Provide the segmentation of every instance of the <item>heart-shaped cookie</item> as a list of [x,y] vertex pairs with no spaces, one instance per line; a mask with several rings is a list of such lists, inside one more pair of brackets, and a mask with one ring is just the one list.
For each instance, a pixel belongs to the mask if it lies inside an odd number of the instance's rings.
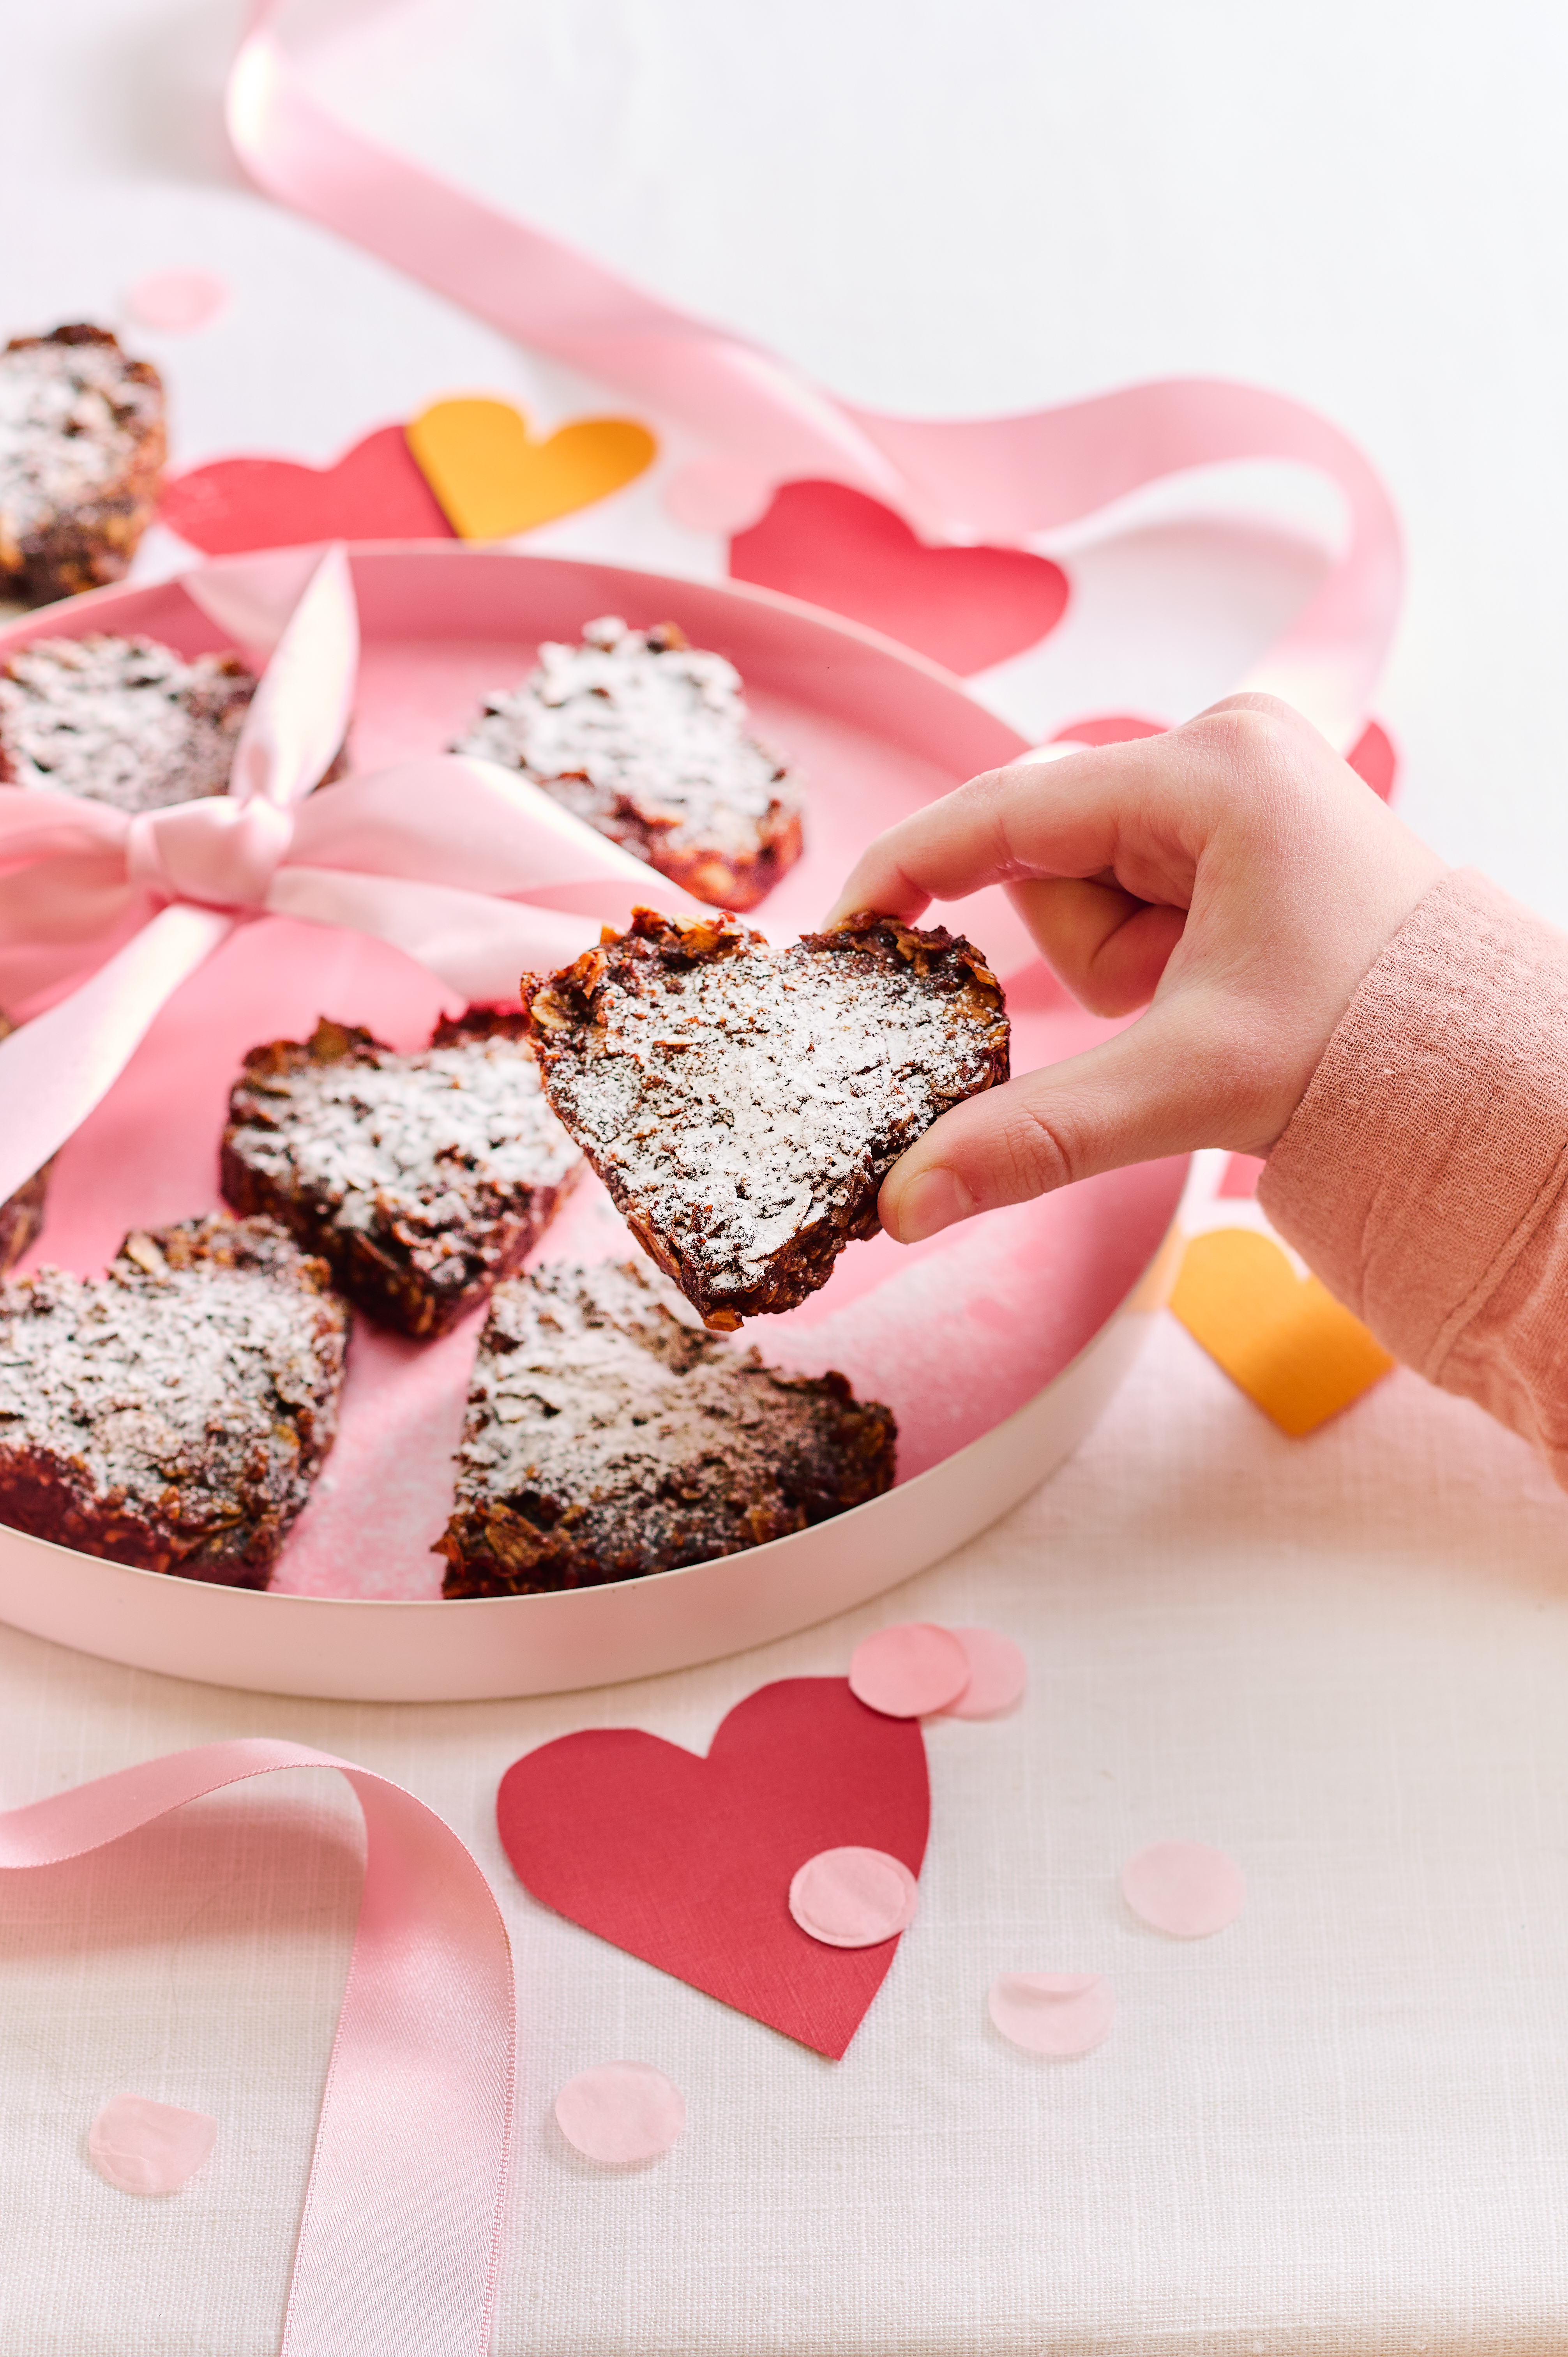
[[761,520],[730,542],[729,570],[735,578],[788,593],[871,626],[967,676],[1036,645],[1059,623],[1069,596],[1067,576],[1051,560],[1024,550],[988,546],[933,547],[920,541],[898,515],[875,500],[844,485],[821,480],[784,484]]
[[162,522],[194,547],[212,555],[333,540],[447,539],[455,533],[410,452],[403,426],[392,425],[368,436],[328,469],[270,457],[233,457],[196,468],[166,485],[159,511]]
[[1169,1304],[1177,1318],[1240,1388],[1288,1436],[1304,1437],[1351,1404],[1391,1371],[1395,1362],[1360,1323],[1314,1276],[1298,1277],[1280,1245],[1251,1228],[1215,1229],[1194,1238],[1188,1245]]
[[788,1310],[826,1282],[845,1243],[877,1232],[876,1193],[891,1164],[947,1110],[1008,1076],[1009,1032],[999,985],[972,945],[940,929],[920,931],[870,915],[777,950],[730,917],[674,922],[639,909],[630,932],[606,940],[550,980],[524,975],[521,988],[547,1098],[605,1184],[636,1235],[712,1327],[731,1330],[748,1316]]
[[519,1878],[536,1899],[606,1940],[832,2059],[842,2057],[891,1964],[898,1935],[865,1949],[824,1945],[801,1929],[789,1914],[789,1884],[800,1867],[822,1851],[854,1845],[887,1853],[918,1876],[929,1830],[929,1783],[919,1724],[881,1717],[858,1701],[843,1679],[790,1679],[762,1687],[727,1714],[705,1759],[633,1727],[585,1730],[552,1741],[512,1764],[497,1797],[500,1837]]
[[45,1266],[30,1278],[0,1285],[0,1522],[64,1545],[130,1566],[227,1584],[262,1587],[334,1437],[349,1320],[345,1307],[328,1293],[323,1263],[305,1256],[273,1221],[206,1218],[130,1234],[102,1279],[90,1281]]
[[634,479],[651,464],[658,447],[649,429],[629,419],[595,418],[567,424],[542,440],[532,437],[524,414],[509,403],[489,398],[453,398],[435,403],[414,418],[406,429],[409,449],[457,535],[466,540],[485,541],[508,538],[598,501]]

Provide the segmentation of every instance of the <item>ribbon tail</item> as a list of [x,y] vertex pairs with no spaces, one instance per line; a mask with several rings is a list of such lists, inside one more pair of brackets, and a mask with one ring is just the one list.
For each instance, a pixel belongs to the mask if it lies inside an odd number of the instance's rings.
[[76,992],[0,1042],[0,1105],[5,1108],[0,1136],[0,1203],[5,1200],[50,1157],[108,1092],[168,998],[227,937],[237,920],[231,915],[192,906],[175,906],[164,910]]
[[317,562],[273,651],[244,719],[235,752],[229,792],[238,800],[261,799],[285,808],[299,801],[317,784],[344,741],[350,715],[360,653],[359,617],[346,552],[341,544],[333,544]]
[[338,1757],[285,1740],[242,1738],[156,1759],[0,1815],[0,1870],[42,1867],[102,1848],[193,1800],[274,1770],[327,1766],[340,1770],[356,1792],[367,1831],[366,1867],[358,1928],[317,2131],[282,2339],[283,2357],[482,2357],[489,2347],[510,2157],[516,2059],[515,1987],[510,1940],[493,1894],[472,1854],[440,1817],[401,1786]]
[[1348,436],[1318,414],[1282,394],[1222,380],[1171,380],[1141,384],[1056,409],[974,425],[897,419],[856,410],[858,424],[930,502],[984,533],[1046,533],[1089,517],[1144,485],[1196,468],[1254,460],[1282,461],[1308,468],[1332,483],[1343,501],[1348,528],[1344,544],[1325,583],[1240,684],[1293,701],[1343,748],[1359,735],[1397,621],[1402,588],[1402,551],[1397,514],[1377,473]]
[[523,972],[548,972],[571,962],[597,940],[601,920],[627,922],[635,895],[631,888],[606,883],[603,920],[448,887],[290,865],[279,871],[266,898],[269,912],[323,925],[343,927],[380,939],[416,960],[470,1004],[516,1001]]
[[757,347],[650,297],[598,264],[354,132],[313,99],[273,29],[277,0],[263,0],[230,75],[226,113],[230,138],[243,169],[269,194],[379,256],[533,349],[547,351],[680,419],[703,438],[779,474],[829,476],[907,505],[908,492],[880,450],[842,405]]

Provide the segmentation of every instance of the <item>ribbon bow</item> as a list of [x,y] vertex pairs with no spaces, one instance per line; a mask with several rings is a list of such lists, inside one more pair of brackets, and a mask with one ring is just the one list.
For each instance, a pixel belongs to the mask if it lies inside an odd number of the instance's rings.
[[[317,563],[278,639],[241,732],[228,792],[133,816],[89,799],[0,787],[0,1001],[15,1004],[111,952],[80,987],[0,1042],[0,1202],[43,1164],[106,1092],[171,994],[245,919],[268,913],[356,930],[389,942],[431,970],[465,1002],[513,998],[521,973],[565,963],[650,890],[650,867],[585,825],[542,791],[498,765],[457,755],[419,759],[313,793],[347,731],[359,652],[357,613],[346,554],[337,547]],[[183,586],[208,611],[228,619],[240,610],[235,594],[286,580],[296,555],[187,575]],[[697,904],[660,877],[660,903],[688,911]]]

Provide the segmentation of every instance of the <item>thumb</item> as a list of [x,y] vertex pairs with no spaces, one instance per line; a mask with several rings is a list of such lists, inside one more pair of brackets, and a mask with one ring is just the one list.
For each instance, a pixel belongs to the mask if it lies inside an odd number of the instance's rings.
[[1263,1145],[1246,1141],[1249,1056],[1239,1040],[1228,1040],[1197,991],[1155,1005],[1129,1028],[1078,1056],[970,1098],[941,1117],[893,1167],[879,1193],[882,1226],[902,1243],[912,1243],[974,1213],[1033,1198],[1098,1172],[1216,1144],[1258,1152]]

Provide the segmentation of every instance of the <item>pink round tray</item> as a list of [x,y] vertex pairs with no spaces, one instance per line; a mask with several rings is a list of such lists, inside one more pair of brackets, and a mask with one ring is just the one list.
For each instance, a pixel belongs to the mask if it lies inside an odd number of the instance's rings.
[[[434,1345],[411,1344],[358,1322],[336,1448],[264,1594],[132,1570],[0,1528],[0,1619],[55,1641],[140,1667],[256,1690],[373,1699],[483,1698],[580,1687],[659,1673],[769,1640],[867,1599],[964,1542],[1048,1476],[1085,1434],[1124,1373],[1164,1294],[1173,1221],[1187,1166],[1177,1160],[1114,1173],[902,1251],[885,1237],[849,1248],[829,1286],[789,1317],[755,1321],[744,1334],[772,1362],[811,1373],[833,1365],[898,1415],[900,1479],[892,1492],[829,1523],[745,1553],[648,1579],[536,1597],[443,1601],[432,1542],[443,1528],[478,1317]],[[807,855],[751,920],[779,939],[815,925],[863,842],[899,813],[1023,751],[1023,741],[940,669],[871,632],[762,590],[705,587],[606,565],[425,544],[352,552],[366,643],[351,744],[360,770],[447,745],[489,689],[516,683],[542,637],[573,638],[596,614],[678,620],[694,642],[726,653],[741,669],[759,734],[792,757],[807,780]],[[217,1206],[217,1148],[230,1086],[244,1050],[263,1039],[304,1036],[324,1012],[404,1048],[423,1042],[445,997],[426,971],[364,937],[266,918],[243,927],[168,1005],[118,1084],[58,1157],[39,1258],[88,1273],[101,1269],[129,1226],[159,1224]],[[935,913],[980,943],[1006,981],[1016,1071],[1075,1052],[1104,1030],[1060,994],[999,891]],[[0,649],[43,634],[144,631],[191,653],[223,642],[178,584],[101,591],[0,632]],[[585,1180],[542,1243],[540,1258],[596,1257],[635,1249],[596,1181]]]

